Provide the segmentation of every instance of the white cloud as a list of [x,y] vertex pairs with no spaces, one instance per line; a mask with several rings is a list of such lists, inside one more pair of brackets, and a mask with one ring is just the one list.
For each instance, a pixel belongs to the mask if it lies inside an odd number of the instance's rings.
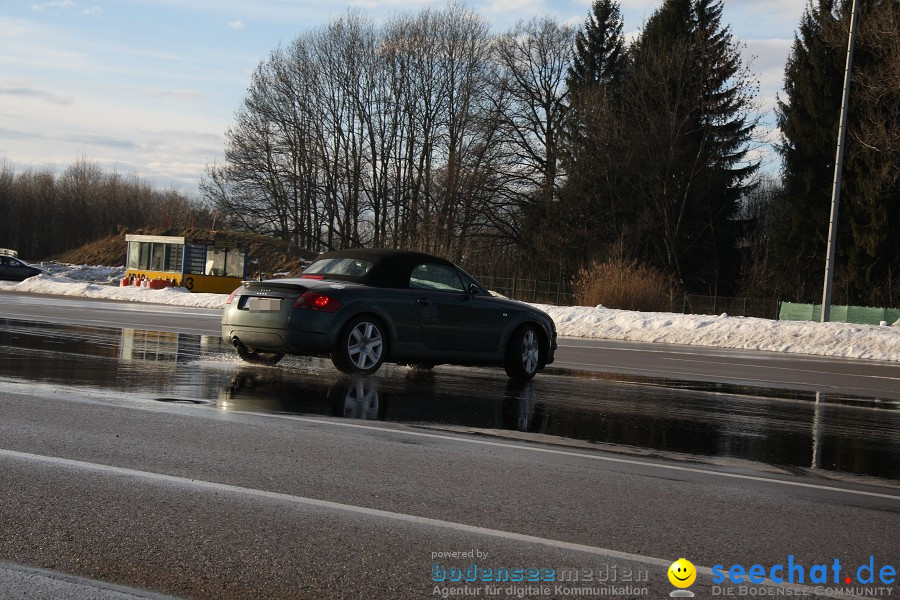
[[29,140],[36,140],[46,139],[41,135],[33,132],[29,132],[4,128],[0,128],[0,139]]
[[502,15],[505,17],[510,15],[514,15],[518,18],[524,18],[537,15],[542,14],[547,12],[543,0],[490,0],[487,6],[481,7],[480,13],[490,16]]
[[227,23],[227,27],[231,29],[236,30],[244,29],[245,25],[243,21],[242,20],[238,20],[236,21],[232,21]]
[[786,61],[792,47],[792,39],[748,39],[743,54],[746,63],[752,60],[751,70],[759,82],[759,95],[760,109],[765,116],[766,123],[774,123],[774,111],[776,104],[776,94],[783,88],[784,70]]
[[169,99],[179,101],[184,101],[202,99],[205,95],[203,91],[190,89],[151,89],[129,88],[121,88],[119,91],[126,94],[135,94],[149,98],[160,99]]
[[64,9],[76,7],[76,3],[71,0],[54,0],[41,4],[34,4],[30,7],[35,11],[42,11],[46,9]]
[[74,104],[74,100],[73,96],[55,94],[55,93],[33,87],[26,83],[12,82],[0,82],[0,95],[12,96],[27,99],[42,100],[53,104],[62,105],[70,105]]
[[777,145],[781,142],[780,130],[773,126],[760,125],[754,132],[754,141],[745,157],[745,161],[750,162],[759,162],[761,171],[770,174],[777,171],[781,164],[781,160],[777,150]]
[[[660,7],[662,3],[661,0],[622,0],[621,5],[622,10],[640,10],[650,8],[655,9]],[[591,1],[586,3],[590,5]]]
[[205,96],[202,91],[195,90],[183,89],[181,90],[152,90],[145,92],[148,96],[156,98],[168,98],[181,101],[199,99]]
[[140,150],[142,146],[132,140],[114,136],[90,133],[65,133],[53,137],[59,141],[88,146],[97,146],[121,150]]
[[96,5],[82,10],[81,13],[88,16],[99,16],[103,14],[103,9],[99,6]]
[[779,87],[782,82],[785,64],[793,43],[792,39],[747,39],[746,44],[746,53],[753,57],[753,70],[760,75],[762,87]]

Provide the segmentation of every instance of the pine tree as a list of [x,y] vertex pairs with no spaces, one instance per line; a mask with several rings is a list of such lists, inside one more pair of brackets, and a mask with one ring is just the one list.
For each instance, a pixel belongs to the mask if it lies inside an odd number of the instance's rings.
[[753,187],[751,180],[759,165],[747,158],[756,121],[750,110],[757,88],[742,60],[729,27],[721,25],[722,0],[668,0],[648,21],[642,34],[631,50],[632,65],[624,99],[629,130],[628,149],[632,153],[631,194],[642,206],[637,231],[649,258],[678,277],[686,289],[714,293],[729,293],[740,271],[736,215],[740,198]]
[[693,8],[694,0],[665,0],[662,6],[651,15],[644,27],[641,35],[635,43],[633,50],[638,52],[651,46],[657,46],[661,49],[666,47],[670,47],[691,37],[695,30],[695,17]]
[[[836,248],[835,302],[863,304],[897,304],[900,300],[900,134],[900,15],[900,3],[875,0],[861,0],[848,112],[848,126]],[[776,241],[782,279],[777,284],[786,298],[817,302],[822,287],[843,80],[851,1],[813,0],[803,15],[786,68],[784,97],[779,99],[777,114],[783,140],[779,149],[783,159],[784,201],[778,212],[784,214]]]
[[581,250],[580,262],[586,262],[605,252],[604,248],[612,245],[629,219],[627,207],[618,196],[620,163],[617,159],[615,127],[621,98],[621,84],[627,68],[627,57],[623,34],[623,22],[619,4],[613,0],[595,0],[583,28],[576,31],[574,55],[566,78],[569,95],[569,104],[565,123],[566,169],[569,174],[562,192],[558,226],[576,238],[571,241]]
[[[853,117],[848,126],[848,147],[843,178],[840,223],[844,223],[839,241],[845,242],[846,263],[841,274],[849,303],[876,306],[900,306],[900,2],[888,0],[860,0],[858,8],[859,25],[855,46],[850,108]],[[843,55],[846,49],[851,3],[844,0],[840,7],[840,26],[830,30],[829,43]]]
[[572,64],[568,70],[567,83],[570,92],[603,84],[617,85],[625,68],[625,53],[623,33],[623,22],[619,4],[613,0],[594,0],[591,12],[585,22],[584,28],[577,31],[575,39],[575,51]]
[[826,30],[834,26],[833,0],[818,0],[816,4],[810,3],[804,13],[785,68],[784,97],[779,97],[777,108],[777,122],[783,138],[779,148],[783,161],[783,217],[776,242],[779,261],[783,265],[778,271],[783,279],[779,283],[783,293],[793,293],[792,299],[813,300],[820,291],[824,273],[824,260],[828,231],[828,222],[836,138],[841,98],[842,67],[840,54],[826,40]]

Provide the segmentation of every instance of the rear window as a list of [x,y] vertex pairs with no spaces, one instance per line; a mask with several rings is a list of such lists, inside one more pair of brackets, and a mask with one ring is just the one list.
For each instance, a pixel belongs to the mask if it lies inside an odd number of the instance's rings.
[[329,258],[317,260],[304,270],[302,274],[336,275],[354,277],[363,277],[368,274],[374,263],[368,260],[352,258]]

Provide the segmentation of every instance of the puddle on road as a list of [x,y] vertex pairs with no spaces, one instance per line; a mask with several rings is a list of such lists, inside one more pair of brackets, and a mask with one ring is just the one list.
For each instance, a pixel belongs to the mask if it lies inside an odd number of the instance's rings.
[[509,382],[502,370],[442,367],[428,373],[387,365],[374,378],[358,379],[341,376],[325,359],[287,359],[275,368],[243,365],[220,339],[204,336],[124,329],[73,327],[0,319],[0,379],[22,380],[120,392],[123,397],[177,404],[209,405],[219,410],[287,413],[539,434],[542,440],[623,445],[651,451],[755,461],[786,468],[832,471],[900,480],[900,411],[896,402],[706,384],[673,383],[643,378],[605,378],[542,374],[526,385]]

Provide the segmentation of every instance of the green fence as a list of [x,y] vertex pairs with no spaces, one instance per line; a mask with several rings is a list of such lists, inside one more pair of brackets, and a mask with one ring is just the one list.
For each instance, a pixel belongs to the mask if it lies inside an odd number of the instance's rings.
[[[834,322],[840,322],[877,325],[884,321],[890,325],[900,320],[900,309],[886,308],[874,308],[854,306],[842,306],[832,305],[830,313],[830,320]],[[821,304],[802,304],[786,302],[779,303],[778,320],[815,321],[821,321]]]

